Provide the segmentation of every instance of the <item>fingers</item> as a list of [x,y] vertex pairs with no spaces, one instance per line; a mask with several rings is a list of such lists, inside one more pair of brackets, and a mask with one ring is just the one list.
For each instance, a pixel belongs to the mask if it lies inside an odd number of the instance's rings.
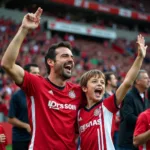
[[27,19],[28,19],[35,22],[37,21],[37,19],[33,13],[28,13],[27,15]]
[[27,15],[27,19],[28,19],[35,22],[39,23],[40,22],[40,18],[43,10],[39,7],[35,13],[28,13]]
[[0,143],[4,143],[6,140],[6,136],[3,134],[1,134],[0,137]]
[[146,50],[148,46],[146,44],[145,49]]
[[35,17],[40,18],[43,11],[40,7],[39,7],[35,13]]
[[141,34],[137,36],[137,43],[141,43],[141,44],[145,45],[145,39],[144,38]]

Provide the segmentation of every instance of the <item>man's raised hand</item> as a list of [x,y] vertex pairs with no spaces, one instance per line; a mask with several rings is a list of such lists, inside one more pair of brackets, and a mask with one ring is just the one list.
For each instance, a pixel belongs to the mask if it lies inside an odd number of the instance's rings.
[[144,58],[146,54],[147,46],[145,46],[145,39],[144,38],[141,34],[137,36],[137,42],[136,42],[138,46],[138,55]]
[[40,20],[43,10],[39,7],[35,13],[29,13],[24,16],[22,23],[22,27],[28,29],[34,29],[38,27],[40,23]]

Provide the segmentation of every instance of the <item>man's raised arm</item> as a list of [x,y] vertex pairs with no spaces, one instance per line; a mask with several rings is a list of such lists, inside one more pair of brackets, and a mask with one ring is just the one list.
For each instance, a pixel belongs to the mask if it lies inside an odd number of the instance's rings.
[[29,13],[24,16],[22,23],[17,33],[11,42],[6,50],[6,51],[3,56],[1,61],[1,65],[4,69],[12,78],[17,84],[21,84],[23,82],[24,74],[24,69],[19,66],[15,64],[16,60],[18,56],[21,45],[27,34],[29,30],[34,29],[38,27],[40,23],[40,18],[42,13],[42,9],[40,8],[39,7],[35,13]]

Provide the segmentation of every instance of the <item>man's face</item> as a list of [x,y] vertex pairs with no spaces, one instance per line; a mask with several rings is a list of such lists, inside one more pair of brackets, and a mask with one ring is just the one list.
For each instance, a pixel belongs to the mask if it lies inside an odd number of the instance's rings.
[[32,74],[39,75],[40,73],[39,67],[37,67],[31,66],[30,69],[30,73]]
[[66,80],[67,79],[71,78],[73,69],[74,68],[74,64],[73,55],[72,53],[68,48],[64,47],[59,47],[61,48],[57,48],[56,51],[56,58],[54,62],[54,67],[50,69],[52,70],[53,68],[55,73],[56,74],[60,76],[64,79]]
[[150,80],[148,74],[143,72],[143,73],[140,74],[140,78],[138,79],[136,83],[139,84],[137,85],[144,89],[146,90],[146,88],[147,90],[150,84]]
[[97,76],[90,78],[88,82],[87,81],[87,86],[82,88],[83,92],[85,92],[85,93],[87,97],[87,99],[91,100],[89,101],[97,102],[101,100],[104,94],[105,90],[105,82],[104,78]]
[[110,76],[111,80],[110,78],[110,83],[112,87],[112,88],[116,88],[117,86],[117,79],[115,75],[113,74]]

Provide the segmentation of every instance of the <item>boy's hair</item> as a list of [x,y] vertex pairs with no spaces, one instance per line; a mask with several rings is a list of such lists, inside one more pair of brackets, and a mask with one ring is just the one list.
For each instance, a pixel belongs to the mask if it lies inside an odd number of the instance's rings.
[[31,71],[30,68],[33,67],[40,67],[36,64],[28,64],[24,66],[24,70],[27,70],[25,71],[30,72]]
[[95,70],[91,70],[86,72],[81,76],[80,83],[81,87],[86,87],[87,86],[87,82],[93,77],[98,77],[96,76],[101,77],[105,80],[105,75],[99,70],[93,69]]
[[107,86],[109,80],[111,80],[111,75],[115,75],[114,72],[105,72],[105,85]]
[[48,75],[50,72],[50,68],[48,64],[47,63],[47,59],[49,58],[53,60],[55,60],[56,56],[56,49],[61,47],[65,47],[71,50],[72,52],[72,47],[70,43],[66,41],[64,41],[54,44],[52,44],[47,53],[45,57],[45,63],[47,70]]

